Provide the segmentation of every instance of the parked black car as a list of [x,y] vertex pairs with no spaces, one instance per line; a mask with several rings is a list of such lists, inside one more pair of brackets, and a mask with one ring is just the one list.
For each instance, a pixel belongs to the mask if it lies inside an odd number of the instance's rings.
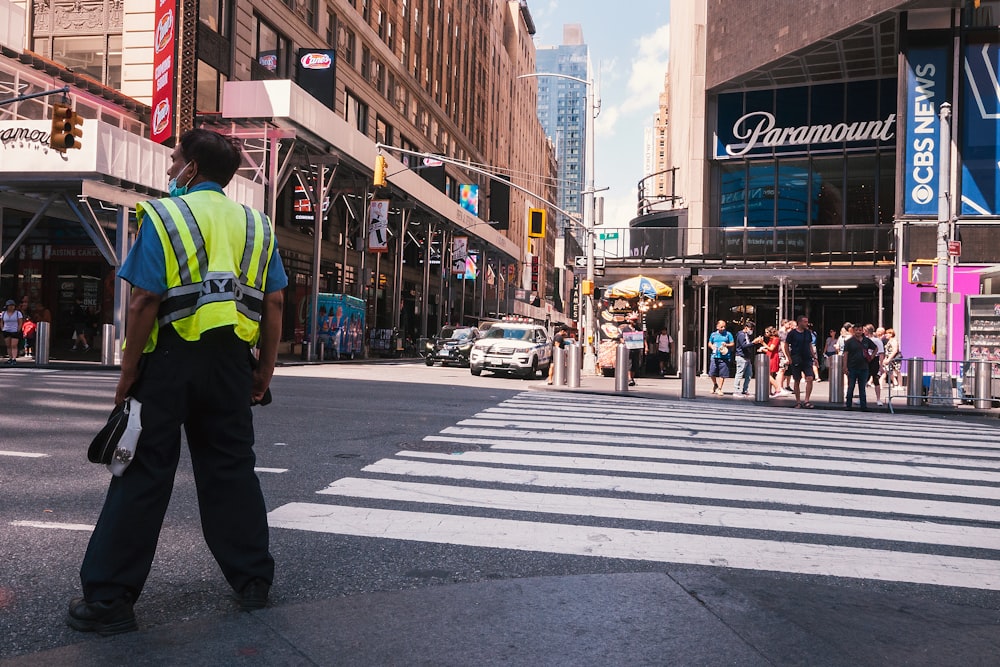
[[465,367],[469,367],[469,356],[474,342],[481,337],[480,331],[474,327],[466,327],[444,326],[438,336],[427,340],[424,352],[425,364],[432,367],[436,361],[444,365],[454,364]]

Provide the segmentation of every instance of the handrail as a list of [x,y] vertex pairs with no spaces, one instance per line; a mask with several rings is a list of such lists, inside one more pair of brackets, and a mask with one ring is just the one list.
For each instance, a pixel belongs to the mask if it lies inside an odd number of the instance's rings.
[[[905,376],[904,394],[894,394],[891,379],[888,385],[889,389],[886,402],[890,413],[895,414],[893,399],[905,399],[908,406],[916,407],[924,404],[953,407],[962,403],[975,402],[977,406],[984,402],[993,402],[991,383],[986,383],[985,395],[979,396],[976,392],[980,387],[976,375],[979,362],[987,362],[987,368],[995,365],[981,359],[942,360],[913,357],[911,358],[898,358],[900,378]],[[947,383],[947,393],[934,394],[934,381]],[[919,373],[919,385],[915,379],[915,373]],[[931,372],[924,372],[927,367]]]

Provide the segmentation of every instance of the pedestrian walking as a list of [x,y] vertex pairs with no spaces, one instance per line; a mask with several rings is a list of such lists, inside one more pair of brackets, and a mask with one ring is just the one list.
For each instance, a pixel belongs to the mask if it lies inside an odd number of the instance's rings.
[[670,357],[673,340],[668,331],[667,327],[663,326],[656,338],[657,358],[659,366],[659,372],[661,377],[665,377],[670,366]]
[[[114,477],[79,571],[84,596],[70,601],[67,623],[74,629],[108,635],[137,629],[133,605],[139,599],[150,570],[180,455],[182,425],[188,441],[205,540],[244,611],[265,607],[274,573],[264,500],[254,469],[252,403],[264,401],[276,362],[286,275],[278,255],[273,226],[264,214],[229,200],[223,192],[242,161],[239,146],[232,140],[206,129],[192,129],[181,135],[168,167],[170,197],[140,203],[136,210],[140,226],[136,242],[118,274],[132,286],[120,376],[114,397],[117,405],[130,396],[141,402],[142,430],[134,458],[122,477]],[[251,357],[251,346],[259,345],[259,361]]]
[[[787,333],[783,345],[786,356],[789,360],[789,373],[793,382],[793,389],[796,401],[794,408],[812,408],[816,407],[810,402],[814,378],[814,368],[815,348],[813,344],[813,337],[807,316],[798,316],[796,323],[796,327]],[[800,383],[801,377],[805,375],[805,401],[801,400]]]
[[7,365],[16,365],[19,351],[20,341],[22,336],[23,314],[17,308],[16,302],[12,299],[8,299],[5,303],[5,307],[2,313],[2,326],[0,326],[5,344],[8,357]]
[[709,375],[712,381],[713,387],[712,391],[713,395],[723,396],[724,380],[730,376],[729,364],[731,357],[731,351],[735,344],[735,340],[732,334],[726,330],[726,320],[719,320],[716,325],[716,330],[709,336],[709,347],[711,351],[711,356],[709,368]]
[[885,355],[883,362],[886,381],[889,393],[895,387],[901,385],[901,375],[900,370],[901,348],[897,337],[893,328],[888,328],[886,332]]
[[859,403],[862,410],[867,410],[866,385],[869,379],[869,366],[871,359],[875,357],[877,349],[874,343],[865,336],[863,326],[851,326],[852,335],[844,343],[844,353],[846,357],[846,365],[848,381],[846,393],[846,410],[852,410],[855,385],[859,391]]
[[734,350],[736,366],[736,371],[734,379],[734,397],[749,397],[749,383],[754,376],[753,365],[753,360],[758,347],[764,340],[760,337],[754,337],[755,322],[747,320],[742,329],[736,335]]
[[864,328],[865,335],[876,347],[876,355],[870,360],[869,367],[870,380],[875,392],[877,406],[884,406],[881,397],[881,376],[885,353],[884,343],[881,336],[876,329],[873,324],[867,324]]

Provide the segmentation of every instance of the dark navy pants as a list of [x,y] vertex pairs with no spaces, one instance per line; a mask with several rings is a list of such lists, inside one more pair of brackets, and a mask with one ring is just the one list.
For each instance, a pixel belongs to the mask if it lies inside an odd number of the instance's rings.
[[186,435],[191,458],[204,537],[229,584],[237,591],[255,577],[272,583],[275,564],[270,554],[266,510],[258,478],[255,473],[254,436],[250,405],[252,380],[248,345],[228,330],[219,329],[208,332],[197,342],[183,341],[168,327],[161,331],[157,349],[145,355],[139,383],[132,394],[142,403],[142,431],[133,461],[121,477],[112,479],[101,515],[93,532],[80,572],[85,600],[93,601],[113,599],[129,592],[137,600],[149,574],[179,460],[182,425]]

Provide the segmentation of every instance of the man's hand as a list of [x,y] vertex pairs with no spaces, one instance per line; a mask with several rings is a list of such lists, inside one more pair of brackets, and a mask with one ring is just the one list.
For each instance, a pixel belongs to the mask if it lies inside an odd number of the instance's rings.
[[253,380],[251,400],[252,404],[260,403],[264,397],[273,375],[277,354],[277,350],[281,332],[281,320],[283,305],[283,289],[265,294],[263,302],[262,315],[260,326],[259,357],[257,366],[253,372]]
[[145,346],[155,323],[161,299],[156,293],[133,287],[129,304],[125,342],[121,366],[121,374],[116,388],[115,405],[123,403],[139,378],[139,364]]

